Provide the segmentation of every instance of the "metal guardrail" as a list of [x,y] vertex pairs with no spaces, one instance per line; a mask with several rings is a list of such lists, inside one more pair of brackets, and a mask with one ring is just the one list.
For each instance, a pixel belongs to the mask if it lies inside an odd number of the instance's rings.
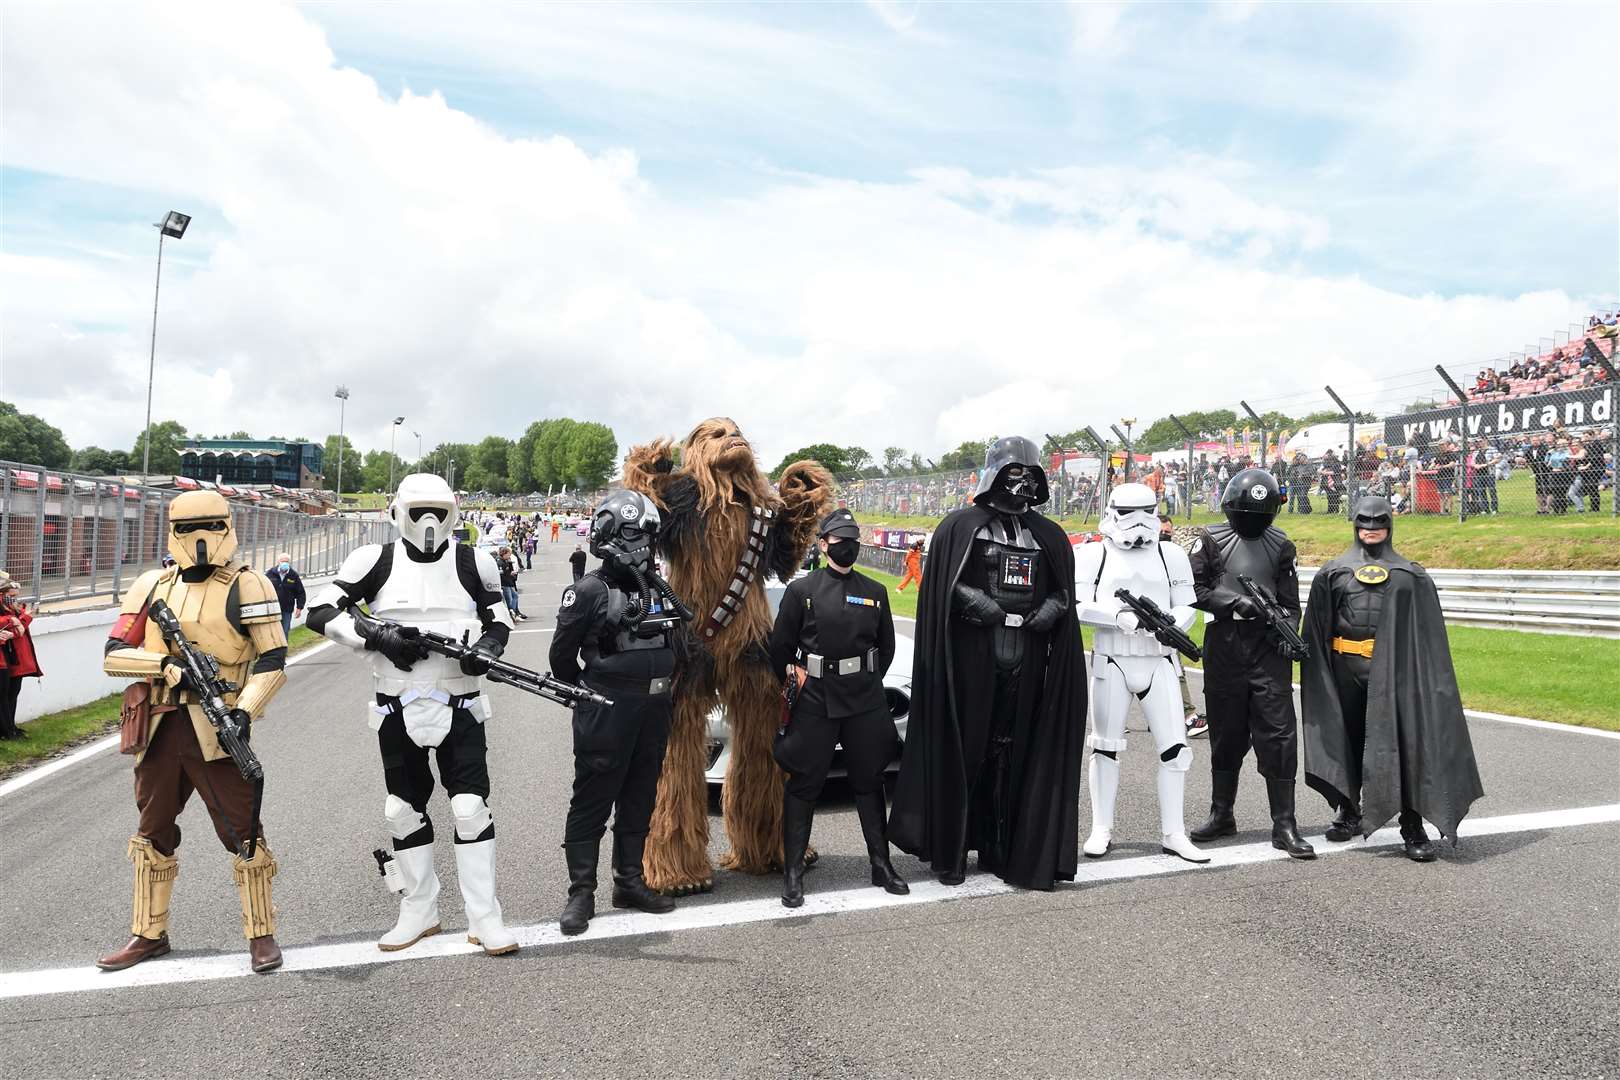
[[[1567,571],[1436,569],[1427,570],[1436,584],[1448,623],[1475,627],[1620,638],[1620,571]],[[1301,598],[1307,594],[1317,568],[1300,567]]]
[[[0,461],[0,566],[21,584],[25,601],[49,605],[116,598],[141,572],[158,567],[166,549],[168,504],[180,491],[126,483],[118,478],[97,477]],[[237,559],[264,570],[280,551],[288,552],[301,575],[311,577],[334,573],[348,553],[363,543],[384,541],[392,535],[392,524],[334,516],[323,517],[232,501],[232,511],[239,544]]]

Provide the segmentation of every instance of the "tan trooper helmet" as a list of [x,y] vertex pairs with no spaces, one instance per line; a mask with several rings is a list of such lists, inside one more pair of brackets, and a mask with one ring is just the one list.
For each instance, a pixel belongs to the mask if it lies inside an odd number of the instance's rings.
[[448,542],[459,519],[458,501],[444,478],[437,475],[416,473],[404,477],[389,508],[389,515],[404,541],[419,553],[434,555]]
[[176,497],[169,505],[169,532],[167,548],[182,571],[197,566],[221,566],[237,551],[238,542],[233,525],[230,505],[224,497],[215,491],[204,490],[184,493]]

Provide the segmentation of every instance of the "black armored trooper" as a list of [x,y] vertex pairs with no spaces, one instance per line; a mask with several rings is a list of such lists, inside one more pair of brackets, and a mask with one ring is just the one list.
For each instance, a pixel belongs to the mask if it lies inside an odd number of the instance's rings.
[[549,659],[556,677],[586,686],[612,701],[611,707],[581,702],[573,711],[575,781],[565,827],[563,846],[571,885],[559,925],[564,934],[582,934],[593,914],[600,843],[609,815],[613,811],[613,906],[664,914],[674,909],[674,902],[648,889],[643,879],[643,853],[672,718],[671,678],[675,666],[670,635],[690,614],[654,570],[653,549],[661,520],[655,503],[637,492],[619,491],[606,496],[593,515],[588,547],[603,563],[563,593]]
[[1077,853],[1079,767],[1085,723],[1085,673],[1079,631],[1070,596],[1075,554],[1061,527],[1035,509],[1049,498],[1038,447],[1028,438],[1011,436],[989,446],[972,505],[948,514],[933,535],[929,567],[919,594],[912,705],[890,832],[897,846],[928,861],[942,882],[956,886],[965,880],[967,851],[977,850],[979,866],[1018,886],[1045,889],[1073,876]]
[[883,679],[895,655],[895,635],[887,588],[853,570],[860,553],[859,527],[849,509],[837,509],[820,522],[818,547],[826,556],[826,566],[791,582],[784,593],[769,643],[773,669],[784,673],[796,688],[796,702],[773,747],[777,762],[788,774],[784,792],[784,906],[797,907],[803,904],[804,863],[815,808],[836,748],[841,745],[871,865],[871,883],[897,895],[910,890],[892,866],[888,844],[883,774],[900,747],[896,727],[885,697]]
[[1301,675],[1306,781],[1339,812],[1325,838],[1340,842],[1371,833],[1397,814],[1406,855],[1418,863],[1432,861],[1437,854],[1422,825],[1426,818],[1455,843],[1458,826],[1482,788],[1461,703],[1436,586],[1423,567],[1400,555],[1393,547],[1393,512],[1386,498],[1369,496],[1359,499],[1352,514],[1353,542],[1345,553],[1323,565],[1312,582],[1303,634],[1308,653]]
[[1292,664],[1277,634],[1268,627],[1260,604],[1247,593],[1239,577],[1249,577],[1271,596],[1296,631],[1300,615],[1295,546],[1273,522],[1283,502],[1279,484],[1268,471],[1251,467],[1234,475],[1223,492],[1222,507],[1228,523],[1203,530],[1188,550],[1198,607],[1211,616],[1205,637],[1204,692],[1210,731],[1213,792],[1209,820],[1188,834],[1197,842],[1237,833],[1233,810],[1241,766],[1252,742],[1258,771],[1265,778],[1273,825],[1272,845],[1298,860],[1315,858],[1314,848],[1300,837],[1295,820],[1298,728],[1292,693]]

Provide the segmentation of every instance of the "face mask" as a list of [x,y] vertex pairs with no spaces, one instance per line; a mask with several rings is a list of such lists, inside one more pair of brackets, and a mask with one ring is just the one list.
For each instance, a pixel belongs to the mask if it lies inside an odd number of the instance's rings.
[[284,561],[278,563],[278,569],[285,573],[291,570],[290,562]]
[[829,543],[828,552],[829,559],[839,565],[847,567],[855,564],[858,558],[861,545],[858,540],[850,539],[842,539]]

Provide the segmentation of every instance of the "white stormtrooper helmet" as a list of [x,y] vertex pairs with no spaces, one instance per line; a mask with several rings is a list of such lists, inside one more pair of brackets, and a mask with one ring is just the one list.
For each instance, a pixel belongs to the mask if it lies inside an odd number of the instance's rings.
[[434,474],[416,473],[404,477],[389,508],[389,516],[407,545],[423,555],[435,555],[451,540],[453,530],[459,519],[459,509],[455,495],[443,478]]
[[1111,493],[1107,508],[1101,520],[1100,529],[1106,540],[1121,548],[1141,548],[1157,545],[1159,537],[1159,523],[1157,515],[1157,499],[1151,488],[1139,483],[1126,483],[1118,486]]

